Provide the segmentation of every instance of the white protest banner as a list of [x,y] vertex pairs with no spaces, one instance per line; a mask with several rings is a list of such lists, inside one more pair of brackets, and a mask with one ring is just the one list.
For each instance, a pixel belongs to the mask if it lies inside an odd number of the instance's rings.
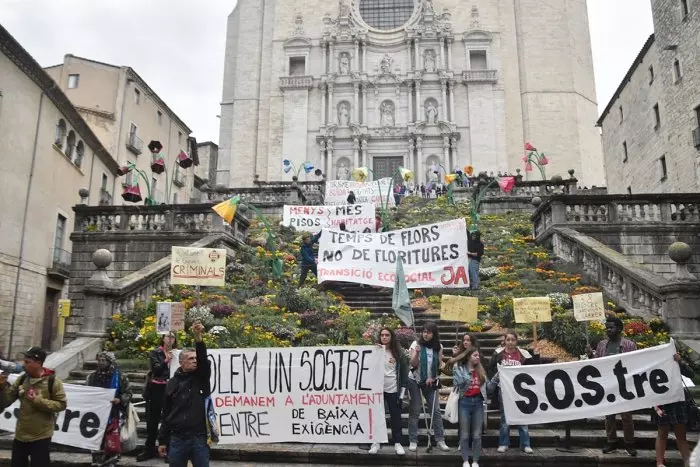
[[[51,442],[89,450],[99,450],[102,442],[112,406],[111,401],[114,397],[115,390],[68,384],[63,383],[67,401],[67,409],[59,413],[55,425],[55,431]],[[0,419],[0,430],[15,432],[20,403],[17,401],[5,409]],[[12,375],[8,379],[11,384],[18,376]]]
[[392,178],[383,178],[378,181],[366,182],[358,182],[346,180],[330,180],[326,181],[326,191],[324,201],[325,205],[344,205],[348,204],[347,199],[351,190],[356,198],[356,204],[362,204],[369,203],[380,207],[388,201],[388,206],[391,207],[395,206],[392,182]]
[[345,223],[347,231],[368,233],[375,232],[375,206],[371,204],[353,204],[355,205],[331,206],[295,206],[285,205],[283,211],[283,220],[282,225],[294,228],[299,231],[316,233],[322,229],[333,229],[338,230],[341,223]]
[[568,363],[511,367],[499,366],[500,385],[502,393],[506,419],[510,425],[526,425],[535,421],[542,424],[582,419],[590,417],[622,413],[685,400],[679,365],[672,360],[676,352],[675,343],[667,344],[637,351],[589,360]]
[[206,286],[225,286],[226,253],[225,249],[198,248],[173,246],[171,252],[171,284],[193,285]]
[[405,278],[408,288],[463,288],[469,285],[467,270],[467,237],[465,220],[460,218],[450,221],[383,233],[367,234],[324,230],[319,245],[318,279],[320,283],[327,281],[342,281],[377,286],[394,287],[397,257],[401,257],[404,268]]
[[299,442],[310,442],[325,444],[348,444],[386,442],[387,436],[383,396],[384,366],[384,350],[377,346],[344,346],[340,347],[316,347],[241,349],[220,349],[207,351],[212,371],[211,383],[212,397],[220,428],[220,444]]

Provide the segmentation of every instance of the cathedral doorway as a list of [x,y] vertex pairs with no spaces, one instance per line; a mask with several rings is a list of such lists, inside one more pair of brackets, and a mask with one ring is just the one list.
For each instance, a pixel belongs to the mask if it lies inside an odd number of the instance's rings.
[[393,156],[391,157],[373,157],[372,160],[375,180],[393,176],[397,169],[403,165],[403,156]]

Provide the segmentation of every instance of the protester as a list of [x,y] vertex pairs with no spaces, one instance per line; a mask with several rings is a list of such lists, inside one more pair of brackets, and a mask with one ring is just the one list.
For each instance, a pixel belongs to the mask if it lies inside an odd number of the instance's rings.
[[50,451],[51,439],[54,433],[56,417],[58,413],[66,409],[67,401],[62,381],[56,376],[54,371],[43,367],[47,355],[45,351],[38,347],[32,347],[24,353],[24,364],[25,374],[18,376],[12,385],[7,385],[7,374],[0,374],[0,410],[4,410],[19,399],[20,403],[12,449],[11,466],[16,467],[28,466],[30,457],[32,467],[44,467],[50,465]]
[[394,197],[395,203],[398,207],[400,205],[401,199],[402,189],[401,185],[397,183],[394,188]]
[[427,406],[425,410],[431,413],[430,418],[438,448],[446,452],[450,448],[446,445],[441,411],[439,402],[440,366],[442,359],[442,347],[440,341],[438,328],[435,322],[430,321],[425,323],[421,337],[410,346],[409,351],[412,371],[409,376],[408,387],[410,399],[409,424],[409,451],[417,451],[418,429],[418,423],[422,407],[422,394],[425,398]]
[[345,232],[347,232],[346,224],[345,222],[341,222],[339,225],[339,230]]
[[316,255],[312,246],[319,241],[322,231],[317,234],[312,236],[307,232],[304,233],[302,237],[302,244],[300,250],[301,256],[300,273],[299,288],[305,285],[307,275],[309,270],[313,272],[315,276],[318,276],[317,268]]
[[[498,370],[498,365],[509,366],[517,366],[526,365],[530,363],[532,359],[531,355],[528,351],[517,346],[517,336],[514,332],[510,331],[505,334],[505,345],[503,351],[494,355],[491,360],[490,367],[491,374],[496,375],[492,381],[500,386],[500,381],[497,374]],[[510,445],[510,429],[505,416],[505,411],[501,410],[501,415],[499,435],[499,443],[498,452],[503,453],[507,451]],[[520,443],[520,447],[522,451],[528,454],[533,454],[530,444],[530,440],[528,426],[522,426],[518,426]],[[503,407],[502,396],[501,392],[499,401],[501,407]]]
[[[466,333],[463,334],[459,344],[454,346],[452,350],[453,360],[461,354],[474,348],[479,349],[478,339],[476,335],[471,335]],[[456,364],[456,361],[452,362]]]
[[[112,400],[112,408],[105,433],[105,439],[112,434],[111,430],[117,429],[117,437],[119,434],[120,420],[125,420],[128,415],[127,409],[133,396],[129,381],[126,375],[120,371],[113,353],[102,351],[97,356],[97,370],[87,376],[86,386],[112,389],[116,389],[115,396]],[[116,465],[120,457],[119,453],[113,453],[105,449],[105,442],[103,441],[101,451],[92,453],[93,461],[93,465],[99,466]],[[116,424],[111,423],[116,420]]]
[[137,456],[137,461],[142,462],[157,457],[156,444],[158,429],[161,418],[163,399],[165,392],[165,388],[168,382],[170,375],[170,364],[172,360],[172,353],[173,349],[177,349],[177,339],[173,334],[163,335],[160,342],[160,346],[151,352],[149,358],[150,370],[147,376],[143,394],[143,398],[146,403],[147,437],[143,452]]
[[481,363],[479,351],[475,346],[468,350],[461,353],[456,357],[457,361],[453,373],[453,383],[460,395],[459,410],[460,448],[463,460],[463,467],[469,467],[469,456],[473,459],[472,467],[478,467],[482,444],[482,433],[484,417],[484,403],[486,399],[487,375]]
[[[391,424],[392,438],[396,454],[401,456],[406,454],[402,445],[402,423],[401,400],[402,390],[406,388],[408,381],[409,362],[398,341],[392,329],[385,327],[380,330],[380,342],[384,350],[384,400],[389,412]],[[376,442],[369,449],[369,454],[376,454],[380,449],[380,443]]]
[[469,273],[470,289],[475,290],[479,290],[479,275],[480,263],[484,253],[484,245],[481,241],[481,235],[480,231],[476,231],[468,236],[468,251],[469,263],[468,267]]
[[347,198],[347,203],[350,204],[355,204],[356,202],[356,197],[353,191],[350,191]]
[[193,467],[209,467],[208,424],[205,403],[205,399],[211,395],[210,383],[211,369],[207,356],[207,350],[202,337],[204,326],[197,321],[192,328],[195,339],[195,349],[183,349],[179,356],[180,367],[167,385],[163,405],[163,421],[158,435],[160,457],[168,456],[170,467],[186,467],[191,460]]
[[[689,465],[690,453],[690,449],[687,438],[687,426],[689,418],[688,405],[687,401],[682,401],[655,407],[652,411],[652,421],[656,423],[658,429],[655,448],[656,454],[656,461],[657,467],[664,467],[666,451],[670,425],[673,425],[677,447],[681,455],[684,465]],[[695,375],[694,371],[682,359],[681,355],[676,353],[673,360],[679,364],[682,375],[692,379]]]
[[[635,342],[622,337],[623,325],[622,321],[618,318],[613,316],[608,316],[606,320],[606,334],[609,338],[600,341],[595,352],[593,352],[589,344],[586,348],[589,358],[597,358],[634,351],[637,349]],[[636,456],[637,452],[634,446],[635,437],[632,413],[629,412],[620,414],[622,421],[624,437],[625,449],[630,456]],[[605,454],[611,453],[618,449],[618,444],[616,422],[616,415],[607,415],[605,421],[605,425],[607,437],[607,441],[601,452]]]
[[420,186],[420,190],[421,196],[422,198],[426,198],[426,188],[424,184],[421,184]]

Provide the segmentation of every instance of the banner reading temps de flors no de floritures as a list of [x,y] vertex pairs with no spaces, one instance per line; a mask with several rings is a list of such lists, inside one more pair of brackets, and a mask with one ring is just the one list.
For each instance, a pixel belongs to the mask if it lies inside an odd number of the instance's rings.
[[319,243],[318,270],[319,283],[327,281],[343,281],[375,286],[394,287],[397,259],[401,258],[408,288],[463,288],[469,286],[466,223],[464,219],[456,219],[450,221],[382,233],[341,232],[334,230],[324,230]]

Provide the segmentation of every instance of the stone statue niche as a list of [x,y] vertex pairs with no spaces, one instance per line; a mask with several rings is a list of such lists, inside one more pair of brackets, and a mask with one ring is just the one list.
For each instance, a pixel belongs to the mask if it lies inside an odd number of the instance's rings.
[[344,101],[339,103],[337,111],[338,115],[338,126],[349,126],[350,120],[350,112],[351,108],[349,102]]
[[393,59],[389,54],[386,54],[382,59],[380,62],[380,69],[382,74],[388,74],[392,73]]
[[426,100],[425,105],[425,110],[426,122],[429,124],[438,124],[438,106],[436,100],[431,98]]
[[349,168],[348,167],[348,163],[347,159],[343,158],[339,163],[339,166],[337,170],[336,177],[337,180],[349,180],[350,178],[351,173]]
[[424,70],[429,73],[432,73],[436,71],[436,65],[435,52],[431,49],[427,49],[424,54]]
[[381,118],[380,120],[381,126],[395,126],[395,107],[392,101],[385,101],[381,104],[380,111]]
[[346,52],[344,52],[340,54],[339,61],[339,73],[342,75],[348,75],[350,72],[350,54]]

